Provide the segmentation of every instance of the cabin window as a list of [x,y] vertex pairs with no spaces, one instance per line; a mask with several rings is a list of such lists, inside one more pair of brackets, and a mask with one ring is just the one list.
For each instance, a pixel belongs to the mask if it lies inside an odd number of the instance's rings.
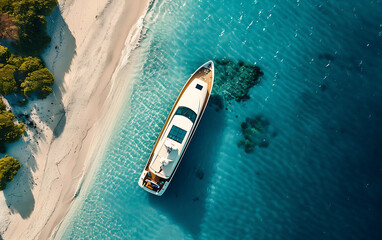
[[198,90],[202,90],[203,86],[198,84],[197,83],[196,87]]
[[180,106],[177,110],[175,114],[175,115],[179,115],[184,116],[190,120],[191,120],[193,124],[194,123],[197,115],[196,114],[194,111],[189,108],[182,106]]
[[169,135],[168,133],[168,138],[169,138],[180,143],[182,143],[183,140],[187,132],[187,131],[184,130],[174,125],[173,125],[171,129]]

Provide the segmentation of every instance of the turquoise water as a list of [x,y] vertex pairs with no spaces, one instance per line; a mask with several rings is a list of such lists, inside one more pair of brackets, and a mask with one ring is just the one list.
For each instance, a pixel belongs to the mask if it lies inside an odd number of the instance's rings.
[[[229,0],[211,1],[164,1],[155,2],[145,20],[146,33],[140,48],[140,61],[136,65],[135,79],[129,87],[132,96],[127,100],[99,168],[88,191],[79,193],[84,200],[66,226],[62,239],[376,239],[382,237],[382,168],[381,131],[382,110],[381,106],[382,26],[381,1],[233,1]],[[233,102],[226,105],[226,109],[217,112],[213,106],[209,105],[183,161],[166,193],[160,198],[150,195],[138,187],[137,182],[159,133],[177,95],[188,77],[195,69],[208,60],[222,57],[258,64],[264,73],[261,83],[250,90],[250,100],[240,103]],[[276,133],[267,148],[257,148],[249,155],[236,145],[241,138],[240,123],[255,114],[261,114],[269,120],[270,126]]]

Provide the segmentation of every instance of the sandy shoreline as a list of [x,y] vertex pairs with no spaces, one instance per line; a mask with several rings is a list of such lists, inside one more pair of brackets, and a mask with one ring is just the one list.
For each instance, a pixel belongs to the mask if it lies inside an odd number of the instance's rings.
[[110,2],[106,0],[59,0],[59,10],[55,8],[51,21],[52,45],[44,55],[47,66],[53,73],[56,79],[54,94],[43,101],[32,102],[25,108],[15,109],[16,112],[32,111],[31,118],[37,123],[37,130],[30,130],[24,140],[9,148],[9,154],[18,158],[24,167],[0,197],[0,236],[6,239],[48,239],[56,227],[67,214],[83,176],[91,165],[92,156],[97,152],[100,143],[110,130],[120,104],[122,91],[126,86],[126,81],[112,81],[112,77],[122,56],[122,51],[125,47],[125,41],[133,46],[137,40],[133,35],[138,31],[136,23],[144,14],[149,4],[149,0],[118,0]]

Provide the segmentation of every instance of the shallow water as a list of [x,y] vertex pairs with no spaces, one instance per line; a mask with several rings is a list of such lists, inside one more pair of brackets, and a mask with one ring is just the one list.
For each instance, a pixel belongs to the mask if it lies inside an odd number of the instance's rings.
[[[67,221],[62,239],[328,239],[377,239],[381,236],[382,216],[382,151],[380,147],[382,111],[381,105],[382,27],[381,1],[245,1],[175,1],[157,1],[145,19],[146,34],[139,50],[139,62],[135,65],[136,76],[129,88],[131,95],[127,100],[101,163],[87,192],[80,192],[81,204]],[[195,69],[208,60],[222,56],[259,65],[264,73],[260,84],[250,90],[250,100],[241,103],[231,102],[226,109],[217,112],[213,106],[209,105],[191,144],[168,190],[159,198],[148,194],[137,186],[139,176],[176,97],[188,77]],[[268,148],[257,148],[249,155],[236,145],[241,138],[240,123],[258,113],[269,119],[270,127],[278,134],[271,139]]]

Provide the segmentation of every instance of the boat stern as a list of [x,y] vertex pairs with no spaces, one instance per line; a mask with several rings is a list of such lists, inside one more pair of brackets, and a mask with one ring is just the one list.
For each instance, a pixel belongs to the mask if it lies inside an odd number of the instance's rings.
[[163,194],[167,188],[168,184],[168,182],[166,182],[163,184],[158,183],[152,180],[151,172],[144,170],[141,175],[139,179],[138,184],[139,186],[148,192],[155,195],[159,196],[163,195]]

